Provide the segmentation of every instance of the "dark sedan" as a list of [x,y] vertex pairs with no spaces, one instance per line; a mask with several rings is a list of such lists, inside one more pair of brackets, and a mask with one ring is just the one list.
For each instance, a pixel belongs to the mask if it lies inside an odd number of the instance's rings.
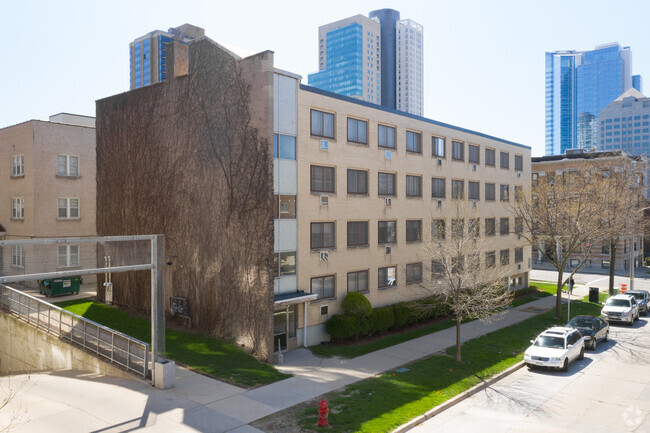
[[597,346],[597,342],[600,340],[606,342],[608,338],[609,328],[609,324],[605,321],[598,317],[590,316],[574,316],[565,326],[578,329],[585,338],[585,346],[593,350],[595,350]]

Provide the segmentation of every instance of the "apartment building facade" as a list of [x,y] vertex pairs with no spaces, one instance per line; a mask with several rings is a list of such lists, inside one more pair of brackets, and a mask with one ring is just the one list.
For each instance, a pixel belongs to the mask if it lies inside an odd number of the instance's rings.
[[[640,193],[643,197],[647,183],[645,173],[647,169],[647,164],[645,158],[629,155],[620,151],[598,152],[586,152],[578,150],[562,155],[536,157],[532,158],[531,168],[532,174],[531,184],[533,193],[539,184],[562,179],[565,175],[577,173],[583,175],[588,171],[593,177],[596,172],[603,171],[597,174],[608,177],[628,168],[633,169],[636,174],[636,183],[629,186],[633,188],[640,188]],[[628,270],[632,259],[637,267],[642,265],[645,245],[643,229],[631,233],[621,233],[620,244],[616,247],[615,260],[615,270]],[[596,240],[590,246],[591,251],[583,266],[583,269],[609,269],[611,260],[610,253],[610,248],[607,242]],[[555,251],[556,245],[532,245],[533,263],[542,264],[545,260],[541,248],[549,248]],[[574,269],[584,260],[588,246],[584,246],[581,251],[572,255],[569,259],[567,265],[568,270]],[[634,209],[621,209],[621,212],[634,212]]]
[[[0,166],[0,177],[6,187],[0,189],[0,224],[4,227],[6,240],[18,239],[95,236],[96,182],[95,130],[93,117],[61,113],[50,117],[49,121],[32,120],[19,124],[0,129],[0,160],[4,161]],[[55,269],[71,270],[81,266],[83,261],[95,262],[94,249],[85,245],[65,244],[49,252],[36,250],[32,247],[15,246],[0,259],[0,271],[6,274],[32,273]],[[91,281],[93,277],[87,277],[85,281]]]

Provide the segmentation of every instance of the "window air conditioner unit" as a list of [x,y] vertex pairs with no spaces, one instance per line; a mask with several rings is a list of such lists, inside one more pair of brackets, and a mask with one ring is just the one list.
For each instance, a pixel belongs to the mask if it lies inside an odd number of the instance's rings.
[[442,200],[437,200],[437,206],[440,207],[442,206]]
[[475,201],[472,202],[472,207],[475,208],[477,207],[477,202]]
[[390,207],[392,204],[392,199],[387,197],[386,199],[385,197],[385,206]]
[[521,173],[522,175],[521,171],[518,171],[517,174],[518,177],[521,177]]
[[321,251],[320,254],[320,261],[328,261],[329,257],[329,252],[327,251]]
[[326,140],[320,140],[320,149],[323,150],[328,150],[328,141]]
[[385,246],[385,253],[386,255],[390,255],[392,252],[392,247],[390,246]]
[[329,196],[327,195],[320,195],[320,205],[323,206],[328,206],[329,200]]
[[391,151],[385,151],[385,159],[386,159],[390,160],[392,156]]
[[521,268],[521,264],[516,265],[519,267],[516,269],[520,270]]
[[442,164],[442,159],[439,158],[438,161],[438,165],[441,166]]
[[476,171],[477,169],[477,167],[475,163],[472,168],[473,171]]

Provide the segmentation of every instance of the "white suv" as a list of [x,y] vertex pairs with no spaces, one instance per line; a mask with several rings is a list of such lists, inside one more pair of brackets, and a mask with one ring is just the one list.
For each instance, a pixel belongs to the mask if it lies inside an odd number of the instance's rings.
[[524,360],[530,369],[536,366],[545,367],[561,368],[563,371],[567,371],[570,363],[575,360],[582,360],[584,357],[585,347],[584,338],[579,331],[573,328],[563,327],[552,327],[541,333],[535,340],[531,340],[532,345],[525,351]]
[[601,318],[609,322],[617,321],[626,322],[631,326],[633,325],[634,321],[639,318],[639,307],[634,296],[625,294],[620,294],[608,298],[605,305],[601,311]]

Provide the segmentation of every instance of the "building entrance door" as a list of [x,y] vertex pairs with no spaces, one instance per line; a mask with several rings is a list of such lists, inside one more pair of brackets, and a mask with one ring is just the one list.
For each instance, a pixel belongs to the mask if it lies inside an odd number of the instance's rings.
[[273,340],[274,348],[274,352],[277,352],[278,350],[287,351],[287,327],[288,315],[285,309],[282,311],[276,311],[274,314],[274,336]]

